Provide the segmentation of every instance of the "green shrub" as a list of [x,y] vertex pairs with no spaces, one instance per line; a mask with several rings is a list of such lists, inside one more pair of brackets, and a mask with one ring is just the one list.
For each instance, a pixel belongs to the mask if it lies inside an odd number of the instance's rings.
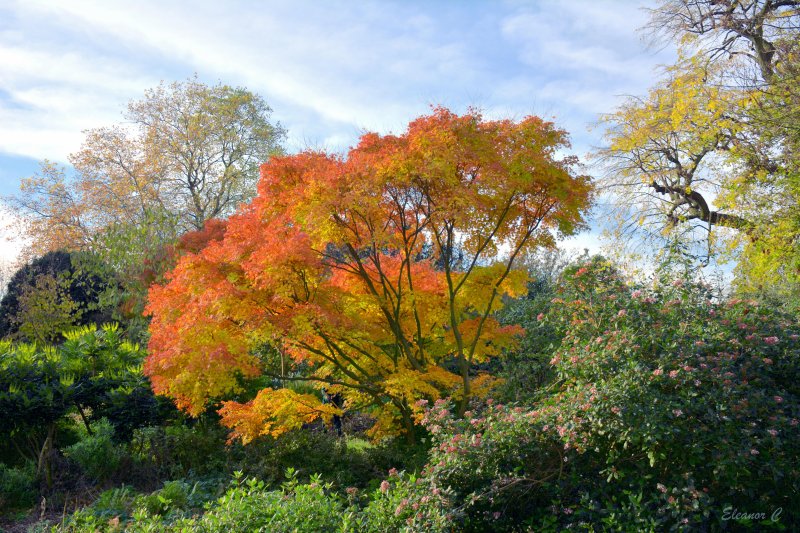
[[136,500],[136,493],[131,487],[123,485],[123,486],[103,491],[95,502],[89,507],[83,510],[85,514],[90,515],[102,520],[107,520],[116,517],[120,517],[124,519],[130,516]]
[[33,463],[29,462],[21,466],[14,467],[10,467],[0,463],[0,513],[13,510],[29,508],[35,504],[38,496],[36,473],[35,467]]
[[[800,428],[800,337],[792,320],[757,302],[717,299],[707,287],[678,279],[660,281],[651,287],[627,286],[610,265],[596,259],[567,270],[549,316],[542,317],[564,336],[550,362],[557,376],[548,396],[530,406],[491,405],[455,418],[442,401],[427,412],[424,421],[434,441],[426,476],[432,484],[453,487],[458,528],[469,531],[515,529],[524,524],[533,529],[569,529],[588,524],[623,530],[718,529],[734,525],[725,517],[726,509],[767,515],[759,524],[733,520],[740,527],[769,528],[792,527],[799,520],[792,510],[800,508]],[[771,522],[771,514],[783,508],[779,522]]]
[[164,427],[147,427],[134,429],[130,447],[132,457],[139,466],[151,468],[160,479],[174,479],[219,477],[229,475],[227,462],[230,458],[231,450],[226,447],[227,431],[213,421],[203,420],[192,424],[178,423]]
[[262,479],[272,486],[277,486],[283,481],[287,468],[293,468],[299,481],[306,481],[314,474],[320,474],[324,480],[332,482],[337,489],[353,486],[363,488],[378,484],[390,468],[413,470],[421,468],[425,464],[427,447],[423,445],[411,447],[403,444],[401,440],[388,440],[375,445],[357,438],[339,437],[334,433],[311,429],[303,429],[286,433],[276,439],[266,438],[249,444],[233,454],[240,469],[250,476]]
[[434,532],[451,530],[452,515],[447,513],[451,511],[453,503],[450,491],[437,486],[433,478],[419,478],[415,475],[392,471],[388,479],[384,479],[378,488],[373,491],[369,500],[359,515],[356,530],[360,532],[380,533],[388,531],[417,531]]
[[114,428],[106,419],[102,419],[91,424],[93,434],[84,433],[80,441],[65,448],[64,453],[67,457],[79,465],[90,478],[99,483],[109,480],[118,471],[125,454],[124,450],[113,442]]
[[189,497],[192,487],[187,483],[183,481],[166,481],[163,488],[148,495],[140,497],[136,503],[138,507],[143,507],[149,515],[164,515],[172,511],[178,512],[188,509]]
[[319,476],[313,475],[309,484],[299,484],[295,478],[295,472],[290,470],[286,475],[288,479],[279,491],[268,491],[263,482],[252,479],[244,481],[227,492],[197,523],[202,530],[234,533],[260,530],[276,532],[311,531],[326,531],[353,530],[342,524],[355,519],[347,510],[343,499],[330,491],[331,485],[322,483]]

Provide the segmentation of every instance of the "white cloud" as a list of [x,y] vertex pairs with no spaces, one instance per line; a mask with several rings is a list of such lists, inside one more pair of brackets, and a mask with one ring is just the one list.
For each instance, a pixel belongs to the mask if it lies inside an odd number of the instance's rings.
[[14,263],[19,255],[25,243],[18,235],[14,225],[15,221],[13,215],[0,207],[0,265],[10,265]]
[[658,55],[645,51],[634,30],[646,20],[636,3],[605,0],[558,2],[323,2],[299,0],[290,3],[204,0],[190,3],[144,0],[131,4],[99,0],[46,1],[42,0],[11,0],[0,6],[0,160],[4,154],[62,161],[81,144],[83,129],[119,122],[124,105],[161,81],[183,80],[196,72],[202,81],[240,85],[263,95],[290,134],[288,149],[295,151],[309,147],[342,150],[355,143],[364,130],[403,132],[409,120],[428,111],[430,104],[442,104],[459,111],[470,105],[481,107],[490,118],[536,114],[551,118],[571,132],[578,152],[585,152],[600,134],[586,132],[586,126],[615,104],[619,93],[641,93],[651,82],[655,63],[669,61],[669,52]]
[[[29,0],[10,4],[15,26],[0,31],[0,60],[4,65],[0,86],[8,98],[0,99],[0,117],[21,136],[0,135],[0,151],[60,159],[75,148],[76,138],[59,130],[75,131],[118,120],[122,105],[162,78],[181,79],[197,71],[202,79],[240,84],[265,95],[279,118],[290,129],[292,148],[302,147],[311,137],[315,144],[350,136],[354,143],[353,127],[397,131],[431,104],[442,103],[460,109],[472,104],[526,112],[534,100],[565,107],[559,114],[584,113],[609,81],[596,79],[597,73],[618,78],[615,85],[649,70],[649,58],[630,59],[634,25],[643,19],[632,4],[580,2],[514,4],[396,4],[380,2],[340,3],[299,2],[294,4],[238,2],[163,3],[152,0],[125,7],[118,3],[78,0],[57,3]],[[547,92],[547,83],[571,83],[570,92],[562,95]],[[41,130],[48,121],[51,125],[37,142],[30,133]]]

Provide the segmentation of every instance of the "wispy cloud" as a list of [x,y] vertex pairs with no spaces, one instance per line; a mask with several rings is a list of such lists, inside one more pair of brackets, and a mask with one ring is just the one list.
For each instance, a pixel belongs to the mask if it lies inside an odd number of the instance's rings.
[[[402,131],[409,120],[427,111],[430,104],[442,104],[459,111],[469,106],[481,107],[490,117],[509,116],[517,118],[533,113],[551,117],[573,133],[575,149],[581,154],[598,141],[599,133],[586,131],[598,114],[614,107],[618,95],[642,93],[651,82],[656,64],[670,61],[669,51],[658,54],[645,50],[635,29],[646,19],[638,3],[615,0],[472,2],[381,1],[343,2],[299,0],[292,2],[219,1],[169,2],[142,0],[132,4],[98,0],[45,1],[41,0],[9,0],[0,6],[0,168],[12,157],[34,160],[47,158],[62,162],[81,145],[82,130],[118,122],[125,104],[162,80],[181,80],[196,73],[204,81],[240,85],[263,95],[290,134],[289,150],[311,147],[341,150],[355,143],[362,130]],[[8,193],[16,186],[0,171],[0,193]]]
[[[0,35],[0,59],[4,66],[0,87],[6,95],[0,104],[0,117],[15,130],[39,131],[49,122],[38,147],[31,135],[0,135],[1,151],[37,156],[47,151],[59,159],[76,148],[77,134],[65,134],[117,119],[121,105],[161,79],[180,79],[197,72],[204,79],[244,85],[265,95],[291,132],[293,144],[353,141],[359,129],[396,130],[435,102],[460,108],[474,103],[492,109],[527,111],[539,100],[564,115],[594,113],[584,102],[596,102],[605,89],[617,90],[650,74],[654,57],[635,52],[635,27],[643,18],[634,4],[615,2],[473,3],[305,2],[285,3],[221,2],[165,3],[146,0],[124,8],[119,3],[79,0],[57,3],[26,0],[11,4],[3,14],[8,22]],[[548,91],[553,84],[567,86],[568,92]]]

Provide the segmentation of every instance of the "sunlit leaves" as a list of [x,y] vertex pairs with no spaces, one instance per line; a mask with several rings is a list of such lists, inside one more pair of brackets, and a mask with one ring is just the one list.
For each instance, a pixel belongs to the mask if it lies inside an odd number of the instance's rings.
[[[197,414],[212,400],[239,391],[239,378],[257,374],[257,359],[252,355],[262,342],[275,343],[294,364],[304,364],[304,374],[273,376],[283,379],[301,378],[341,393],[347,405],[371,409],[379,420],[375,434],[413,430],[413,403],[420,398],[458,397],[464,403],[487,387],[471,388],[476,364],[501,355],[516,342],[520,329],[501,328],[492,314],[502,307],[503,295],[519,295],[526,289],[526,275],[512,268],[518,255],[579,228],[592,191],[587,177],[574,174],[575,159],[557,157],[557,150],[567,147],[565,133],[540,119],[486,121],[474,110],[461,117],[442,108],[414,121],[403,136],[368,134],[344,157],[310,151],[271,160],[263,166],[258,198],[227,222],[223,238],[194,253],[185,254],[165,285],[151,289],[148,311],[153,317],[149,357],[146,367],[156,391],[174,397],[184,409]],[[273,434],[312,415],[314,410],[285,411],[297,397],[281,390],[265,392],[250,404],[225,404],[226,420],[240,437],[251,438],[263,431]]]

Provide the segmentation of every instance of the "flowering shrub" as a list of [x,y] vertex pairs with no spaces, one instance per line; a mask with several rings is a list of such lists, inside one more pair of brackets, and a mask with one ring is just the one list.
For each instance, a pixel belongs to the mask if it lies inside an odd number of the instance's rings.
[[708,287],[680,280],[661,280],[651,288],[626,287],[612,269],[599,259],[566,272],[560,296],[564,304],[550,317],[568,331],[552,361],[561,382],[560,391],[542,405],[537,416],[559,435],[566,448],[593,455],[610,483],[638,488],[651,494],[650,503],[655,514],[685,521],[716,520],[727,506],[749,509],[798,508],[800,473],[796,443],[800,437],[798,423],[800,362],[797,324],[753,301],[714,299]]
[[422,531],[426,532],[449,531],[452,517],[448,513],[452,503],[450,491],[437,486],[434,478],[422,478],[392,469],[389,475],[372,494],[368,504],[364,507],[359,519],[358,531],[380,533],[391,531]]
[[[525,522],[537,529],[559,529],[584,524],[603,524],[612,529],[650,530],[717,525],[733,517],[732,508],[749,515],[765,514],[758,527],[786,527],[798,520],[791,510],[800,508],[799,392],[800,364],[797,325],[758,302],[714,298],[708,287],[680,280],[662,280],[650,287],[627,286],[613,268],[598,258],[567,270],[547,315],[539,318],[561,333],[562,339],[551,360],[557,379],[544,399],[524,407],[489,405],[459,419],[452,416],[443,401],[430,408],[422,420],[431,434],[434,446],[426,474],[435,482],[454,491],[454,513],[465,530],[514,528]],[[772,512],[781,507],[780,522],[771,522]],[[739,525],[754,524],[753,518],[743,518]]]
[[480,531],[511,529],[533,517],[551,515],[551,500],[555,497],[554,484],[563,476],[564,452],[558,440],[540,428],[529,410],[518,407],[510,407],[491,403],[477,411],[467,411],[462,419],[454,416],[446,402],[440,400],[429,409],[421,419],[431,434],[433,447],[430,452],[430,460],[424,472],[431,485],[445,487],[452,491],[453,508],[449,511],[459,522],[459,529]]

